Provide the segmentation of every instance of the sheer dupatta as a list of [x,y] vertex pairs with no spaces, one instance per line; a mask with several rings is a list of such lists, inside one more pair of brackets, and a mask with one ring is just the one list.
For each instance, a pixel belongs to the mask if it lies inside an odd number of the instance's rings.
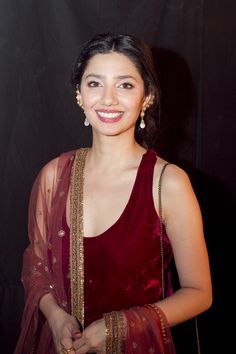
[[66,203],[69,188],[71,168],[73,163],[75,152],[69,152],[62,155],[58,158],[48,163],[40,172],[34,184],[31,194],[29,208],[28,230],[30,243],[25,252],[23,260],[22,279],[25,290],[25,307],[22,319],[22,327],[20,336],[15,350],[15,354],[23,353],[28,354],[32,353],[49,354],[55,353],[52,335],[46,320],[39,310],[38,306],[40,298],[47,293],[52,293],[57,302],[65,311],[69,312],[70,304],[67,298],[63,282],[64,277],[62,271],[62,243],[64,232],[62,225],[62,217]]
[[141,354],[145,353],[156,354],[175,354],[175,350],[170,331],[166,318],[163,312],[158,307],[150,305],[145,305],[145,306],[133,308],[128,311],[121,311],[125,315],[126,321],[126,333],[124,347],[124,354]]

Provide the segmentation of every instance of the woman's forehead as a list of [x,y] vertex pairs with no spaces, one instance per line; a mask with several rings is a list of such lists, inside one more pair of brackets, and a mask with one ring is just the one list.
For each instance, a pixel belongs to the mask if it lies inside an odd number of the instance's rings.
[[121,53],[115,52],[109,52],[111,53],[99,54],[95,54],[89,61],[87,65],[83,76],[90,74],[93,72],[97,74],[98,73],[101,75],[113,74],[118,76],[132,74],[136,76],[140,76],[138,69],[129,57]]

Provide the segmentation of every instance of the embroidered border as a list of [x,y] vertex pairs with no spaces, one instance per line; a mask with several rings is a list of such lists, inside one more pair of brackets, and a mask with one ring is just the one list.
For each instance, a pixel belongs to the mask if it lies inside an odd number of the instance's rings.
[[70,203],[70,268],[71,290],[71,305],[72,315],[77,318],[84,328],[84,243],[83,236],[84,238],[83,227],[83,198],[84,176],[85,161],[88,149],[81,148],[77,151],[72,168],[71,178]]
[[111,311],[113,312],[103,314],[103,317],[105,321],[106,331],[105,330],[106,336],[106,353],[109,354],[123,354],[124,352],[125,340],[125,329],[124,314],[120,311]]

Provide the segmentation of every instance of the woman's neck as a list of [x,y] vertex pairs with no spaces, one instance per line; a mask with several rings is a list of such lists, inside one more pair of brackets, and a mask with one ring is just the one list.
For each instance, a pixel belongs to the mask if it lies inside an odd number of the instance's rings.
[[134,138],[132,139],[123,139],[119,136],[96,136],[96,134],[93,138],[93,143],[91,148],[88,153],[87,160],[87,166],[89,167],[105,169],[110,168],[114,169],[119,168],[137,160],[140,160],[140,157],[144,154],[146,150],[136,142]]

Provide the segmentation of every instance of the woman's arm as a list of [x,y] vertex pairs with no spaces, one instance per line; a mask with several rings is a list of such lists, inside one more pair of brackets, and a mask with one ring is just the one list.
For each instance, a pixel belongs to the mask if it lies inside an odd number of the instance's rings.
[[52,218],[52,208],[54,201],[55,193],[57,186],[59,157],[49,162],[40,172],[33,186],[29,206],[29,216],[28,221],[29,237],[30,243],[25,252],[23,264],[22,279],[25,289],[25,296],[26,300],[24,313],[22,323],[22,330],[15,353],[30,352],[34,344],[34,338],[37,333],[38,325],[42,329],[44,325],[39,319],[40,310],[48,322],[52,332],[57,349],[61,349],[62,345],[71,346],[71,339],[78,327],[76,320],[61,308],[58,304],[57,300],[58,284],[55,284],[55,279],[51,270],[51,261],[48,253],[50,241]]
[[[204,242],[203,228],[200,208],[188,177],[186,173],[175,165],[168,165],[162,178],[162,198],[163,218],[167,233],[172,246],[177,271],[179,276],[180,288],[171,296],[157,303],[158,306],[162,309],[166,316],[169,324],[171,326],[189,319],[204,311],[209,308],[212,302],[212,294],[209,264],[205,241]],[[158,198],[156,198],[157,202],[158,209]]]
[[[63,347],[68,348],[72,347],[75,334],[76,332],[78,335],[78,325],[74,317],[69,314],[58,305],[53,288],[51,290],[49,284],[49,291],[43,294],[39,301],[39,308],[46,319],[52,332],[55,345],[58,351]],[[58,163],[59,159],[58,158],[49,162],[41,171],[40,186],[40,192],[37,196],[36,208],[35,212],[36,218],[35,227],[37,223],[37,229],[41,239],[43,240],[41,248],[42,257],[43,259],[47,258],[48,246],[48,235],[50,228],[49,223],[52,206],[54,202],[56,181],[58,176],[57,177]],[[36,236],[34,232],[33,240]],[[53,283],[53,279],[52,277],[51,283]]]
[[73,316],[64,311],[57,303],[55,299],[51,293],[47,293],[40,299],[39,306],[40,310],[44,315],[48,322],[50,328],[52,332],[55,345],[56,348],[59,352],[62,347],[67,348],[73,348],[73,341],[81,336],[78,328],[78,324]]

